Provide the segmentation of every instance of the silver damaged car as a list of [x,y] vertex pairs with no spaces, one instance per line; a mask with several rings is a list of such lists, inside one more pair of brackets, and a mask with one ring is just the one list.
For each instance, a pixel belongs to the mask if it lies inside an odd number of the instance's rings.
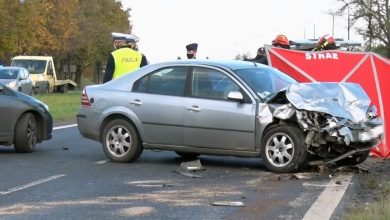
[[378,144],[383,134],[382,122],[369,98],[360,85],[352,83],[298,83],[290,77],[274,68],[254,63],[242,61],[181,60],[150,65],[102,85],[86,86],[82,94],[81,107],[77,115],[77,122],[81,134],[85,137],[102,143],[104,153],[112,160],[118,162],[131,162],[137,160],[144,149],[154,149],[175,151],[179,155],[186,158],[194,158],[202,154],[248,157],[261,157],[266,167],[273,172],[294,172],[306,166],[333,163],[344,165],[362,163],[369,155],[370,148]]

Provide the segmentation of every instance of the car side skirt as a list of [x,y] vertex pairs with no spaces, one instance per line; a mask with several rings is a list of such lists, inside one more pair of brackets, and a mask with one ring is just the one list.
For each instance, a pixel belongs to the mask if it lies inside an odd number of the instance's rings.
[[194,153],[204,154],[211,155],[221,155],[228,156],[249,157],[259,157],[260,159],[260,152],[256,151],[248,151],[234,150],[218,149],[212,148],[214,149],[196,147],[186,146],[165,145],[157,144],[151,144],[143,143],[144,150],[145,149],[165,150],[172,151],[176,151]]

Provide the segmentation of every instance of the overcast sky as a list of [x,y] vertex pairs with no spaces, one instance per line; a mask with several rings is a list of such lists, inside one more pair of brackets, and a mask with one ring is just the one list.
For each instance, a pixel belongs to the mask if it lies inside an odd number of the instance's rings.
[[[122,0],[123,8],[131,8],[131,20],[133,27],[133,33],[140,38],[139,48],[152,63],[161,61],[174,60],[179,56],[185,58],[185,45],[195,42],[199,44],[197,58],[232,59],[238,54],[249,52],[253,57],[259,47],[269,43],[279,34],[284,34],[291,40],[317,37],[327,34],[332,34],[332,16],[327,13],[340,7],[336,0],[241,0],[237,1],[229,0]],[[347,16],[335,17],[334,36],[347,39]],[[353,40],[362,40],[352,28],[350,33]]]

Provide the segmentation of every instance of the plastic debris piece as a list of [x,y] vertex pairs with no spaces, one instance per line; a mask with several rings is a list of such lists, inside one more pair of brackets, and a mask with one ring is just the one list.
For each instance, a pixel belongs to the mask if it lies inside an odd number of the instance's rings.
[[237,201],[214,201],[216,202],[212,202],[211,205],[216,206],[228,206],[241,207],[245,207],[245,204],[243,202]]
[[197,160],[186,162],[182,162],[180,166],[176,169],[176,172],[184,176],[190,177],[193,178],[201,178],[202,176],[195,173],[195,172],[200,171],[204,171],[205,169],[201,164],[199,159]]

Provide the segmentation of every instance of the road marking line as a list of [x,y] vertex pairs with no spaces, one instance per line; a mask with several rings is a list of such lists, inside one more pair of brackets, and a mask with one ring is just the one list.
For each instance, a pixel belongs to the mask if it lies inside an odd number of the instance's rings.
[[110,160],[103,160],[95,162],[95,164],[103,164],[109,161]]
[[[330,219],[333,212],[342,198],[344,194],[350,183],[354,173],[349,173],[351,174],[341,175],[336,177],[332,179],[317,199],[306,213],[302,220],[321,220]],[[338,182],[342,185],[336,183]]]
[[54,126],[53,130],[57,130],[62,129],[73,127],[77,127],[77,124],[72,124],[63,126],[55,127]]
[[0,195],[5,195],[14,192],[22,190],[36,185],[50,181],[61,177],[65,176],[67,175],[61,174],[60,175],[56,175],[49,177],[36,181],[20,186],[12,188],[6,191],[0,191]]

